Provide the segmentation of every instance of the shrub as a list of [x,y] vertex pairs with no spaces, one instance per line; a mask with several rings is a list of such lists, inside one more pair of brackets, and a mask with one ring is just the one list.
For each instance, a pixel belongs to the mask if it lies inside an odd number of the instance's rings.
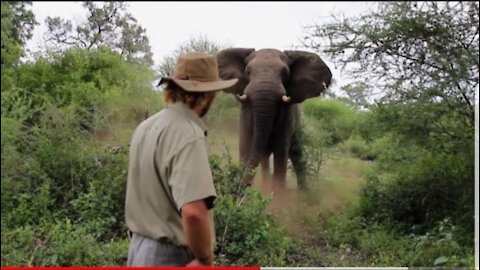
[[357,116],[357,123],[353,132],[368,143],[370,143],[376,139],[382,137],[386,132],[386,128],[384,123],[380,121],[380,116],[383,112],[376,107],[377,106],[372,106],[370,110],[366,111],[359,112]]
[[328,254],[328,265],[347,267],[352,265],[370,267],[437,267],[441,266],[454,267],[472,267],[474,263],[473,251],[471,248],[462,246],[458,241],[461,231],[451,223],[451,219],[445,219],[436,223],[431,229],[422,234],[403,234],[379,223],[373,222],[358,215],[358,209],[353,206],[349,206],[346,211],[327,216],[322,216],[317,220],[318,228],[312,237],[316,237],[318,241],[323,241],[325,246],[334,249],[328,249],[332,254]]
[[361,138],[357,136],[352,136],[346,141],[341,146],[341,148],[344,148],[355,157],[363,160],[367,160],[371,161],[376,159],[377,155],[378,154],[374,151],[374,147]]
[[80,225],[74,225],[70,220],[66,219],[65,221],[59,221],[55,223],[47,223],[40,227],[35,228],[30,226],[19,227],[12,229],[2,229],[2,266],[96,266],[103,265],[120,266],[125,264],[128,248],[128,241],[126,240],[101,244],[97,242],[93,236],[87,233],[85,229]]
[[[107,48],[91,49],[70,48],[60,54],[47,52],[33,61],[3,68],[3,34],[2,30],[2,82],[1,100],[2,146],[1,152],[2,252],[2,265],[57,266],[124,265],[128,248],[123,220],[124,186],[126,175],[126,152],[114,153],[107,147],[102,146],[96,139],[99,130],[115,133],[114,127],[119,123],[136,124],[145,117],[145,111],[156,111],[159,106],[151,83],[154,78],[153,70],[145,66],[133,64],[123,60],[121,54]],[[2,2],[2,29],[4,25]]]
[[410,239],[412,240],[412,248],[415,255],[412,258],[410,266],[427,266],[444,267],[473,266],[473,251],[470,255],[467,248],[463,248],[459,245],[458,240],[459,232],[456,227],[452,224],[451,219],[447,218],[436,223],[436,226],[430,231],[422,235],[410,235]]
[[[301,121],[300,128],[296,131],[295,136],[301,144],[305,171],[306,181],[305,186],[300,188],[309,189],[314,186],[314,182],[318,180],[321,172],[321,169],[327,157],[325,149],[327,146],[328,134],[323,132],[318,132],[315,123],[308,119],[302,118]],[[295,171],[291,161],[289,158],[288,167],[290,170]]]
[[[70,49],[60,55],[54,54],[39,58],[35,62],[23,64],[16,69],[17,78],[16,85],[8,89],[2,89],[2,115],[13,109],[11,99],[4,99],[3,91],[8,92],[10,96],[20,92],[27,102],[22,105],[35,114],[27,120],[33,125],[37,123],[38,119],[36,114],[42,115],[42,109],[47,105],[59,108],[68,107],[73,110],[83,128],[91,129],[104,127],[106,120],[124,121],[143,120],[145,111],[153,112],[159,109],[160,98],[156,92],[152,91],[153,72],[146,67],[129,63],[123,60],[120,54],[106,48],[101,48],[96,50]],[[51,104],[44,104],[47,100]]]
[[233,95],[224,93],[218,93],[215,98],[208,113],[205,117],[207,121],[218,122],[226,125],[225,119],[233,119],[236,121],[232,121],[236,124],[239,117],[240,106],[238,101],[236,101]]
[[356,111],[341,101],[337,100],[328,100],[317,98],[313,99],[309,99],[303,103],[303,110],[306,116],[310,119],[315,119],[318,123],[318,129],[329,134],[327,142],[331,145],[334,145],[340,142],[347,140],[350,136],[356,125]]
[[284,259],[291,242],[285,235],[284,231],[271,215],[264,211],[270,199],[265,197],[256,189],[242,186],[239,181],[242,174],[242,168],[237,164],[233,163],[229,153],[223,156],[213,155],[210,158],[218,196],[215,208],[214,207],[217,244],[215,250],[217,263],[221,265],[246,265],[279,266],[284,265]]
[[103,242],[125,237],[126,229],[124,218],[124,211],[125,193],[128,163],[127,147],[126,146],[119,152],[113,153],[108,150],[104,150],[95,157],[98,161],[100,166],[89,182],[88,190],[80,194],[74,199],[70,201],[71,208],[76,212],[74,223],[75,222],[83,225],[89,234],[91,234],[98,240]]
[[473,231],[473,195],[470,191],[473,185],[469,186],[470,181],[473,177],[473,164],[469,164],[468,158],[460,154],[453,156],[449,155],[416,150],[409,155],[403,156],[409,160],[394,162],[390,159],[390,164],[379,164],[376,171],[368,176],[360,197],[360,207],[362,215],[372,220],[376,220],[385,224],[393,224],[397,227],[407,232],[412,231],[422,233],[433,228],[435,223],[449,217],[464,230],[465,239],[461,243],[472,247]]

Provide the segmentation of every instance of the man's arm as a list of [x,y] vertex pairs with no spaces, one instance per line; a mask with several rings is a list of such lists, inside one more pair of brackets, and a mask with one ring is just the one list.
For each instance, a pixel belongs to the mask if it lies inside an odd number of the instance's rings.
[[211,239],[210,222],[207,208],[204,200],[198,200],[186,204],[181,208],[183,229],[187,243],[196,258],[201,265],[213,265],[213,252],[211,246]]

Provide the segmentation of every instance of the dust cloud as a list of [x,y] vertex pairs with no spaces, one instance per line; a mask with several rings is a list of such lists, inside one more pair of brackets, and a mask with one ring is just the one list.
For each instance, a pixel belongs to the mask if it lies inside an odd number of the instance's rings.
[[271,200],[266,209],[266,212],[271,214],[291,233],[295,235],[301,235],[307,233],[307,226],[312,226],[308,224],[315,224],[318,217],[322,214],[339,211],[345,206],[345,201],[326,185],[319,183],[316,185],[312,185],[308,191],[302,191],[298,189],[295,175],[287,174],[287,178],[286,185],[280,185],[271,179],[263,179],[258,172],[253,185],[261,191],[264,195],[270,196]]

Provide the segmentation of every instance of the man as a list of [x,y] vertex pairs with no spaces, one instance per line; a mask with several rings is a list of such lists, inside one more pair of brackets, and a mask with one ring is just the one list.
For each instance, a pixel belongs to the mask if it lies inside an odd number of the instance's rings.
[[127,266],[213,266],[213,247],[215,239],[213,221],[211,210],[216,194],[206,148],[205,137],[208,131],[201,118],[207,113],[217,91],[231,87],[239,80],[235,79],[226,81],[219,78],[216,56],[197,52],[181,55],[177,62],[174,77],[163,77],[158,85],[166,83],[164,91],[167,107],[141,123],[134,132],[130,146],[125,212],[126,222],[132,236],[129,248]]

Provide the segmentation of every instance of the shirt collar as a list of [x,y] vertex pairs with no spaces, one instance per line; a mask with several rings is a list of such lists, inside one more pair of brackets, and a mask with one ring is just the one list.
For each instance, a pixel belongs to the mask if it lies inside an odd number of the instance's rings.
[[207,135],[207,127],[206,125],[200,117],[190,108],[185,104],[182,102],[177,102],[167,104],[167,107],[175,110],[178,111],[198,125],[205,135],[206,137]]

